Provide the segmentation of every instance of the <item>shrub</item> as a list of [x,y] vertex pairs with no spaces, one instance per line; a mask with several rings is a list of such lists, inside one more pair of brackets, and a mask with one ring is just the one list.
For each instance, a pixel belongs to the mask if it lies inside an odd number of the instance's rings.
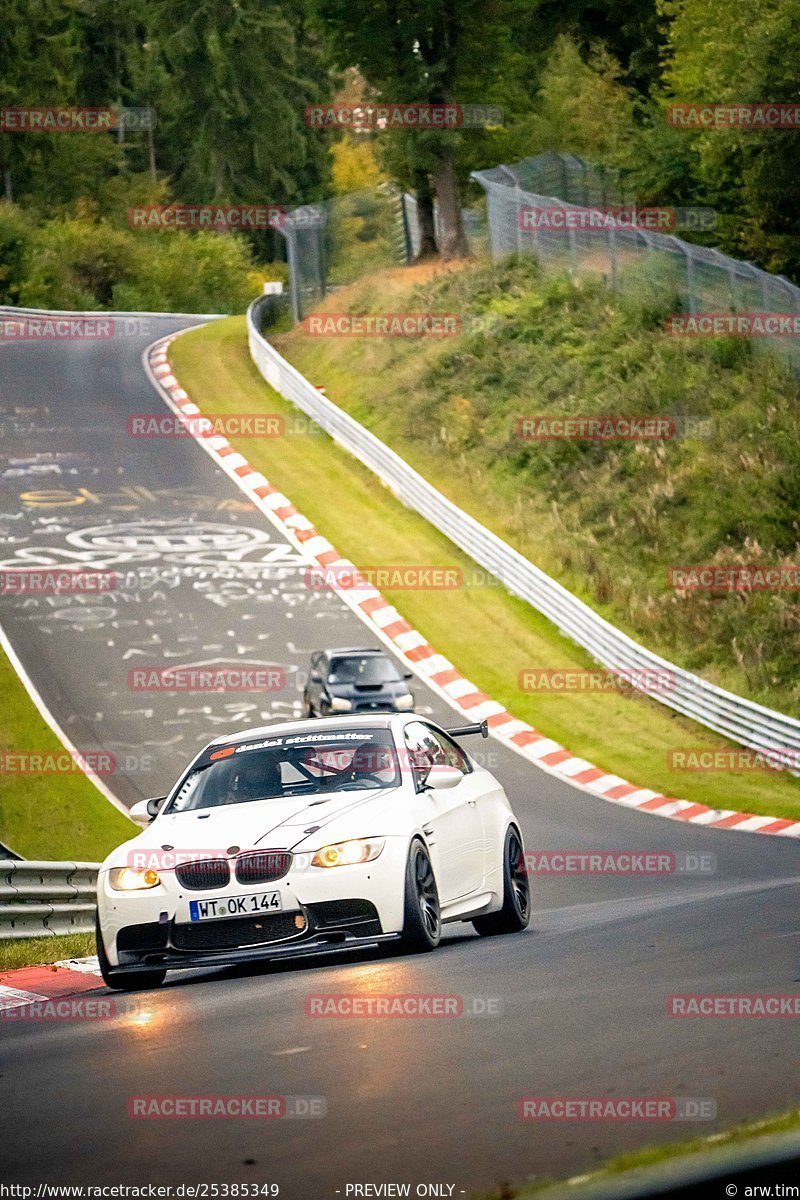
[[134,248],[131,236],[103,221],[95,222],[78,217],[44,223],[34,228],[27,250],[24,277],[19,286],[19,303],[26,306],[65,309],[91,309],[108,307],[112,304],[114,287],[117,280],[131,270]]
[[251,252],[246,241],[236,236],[205,232],[191,234],[181,231],[166,231],[152,235],[130,234],[136,241],[129,275],[113,287],[113,303],[115,308],[132,310],[236,313],[244,310],[254,295]]

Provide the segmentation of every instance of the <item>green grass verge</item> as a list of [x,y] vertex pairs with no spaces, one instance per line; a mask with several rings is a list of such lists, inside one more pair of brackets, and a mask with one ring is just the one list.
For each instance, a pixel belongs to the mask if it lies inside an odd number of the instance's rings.
[[[402,614],[478,686],[518,716],[594,763],[633,782],[700,803],[767,814],[800,817],[800,782],[782,774],[745,772],[723,774],[676,772],[667,768],[667,750],[682,746],[722,747],[725,743],[646,698],[630,698],[617,694],[580,693],[568,695],[523,693],[517,686],[519,670],[532,666],[590,669],[597,664],[530,607],[496,586],[479,586],[443,592],[412,590],[384,592]],[[351,456],[318,431],[275,439],[241,439],[237,447],[272,483],[280,488],[340,551],[361,567],[382,564],[431,564],[459,566],[467,574],[474,564],[422,518],[406,508]],[[244,318],[230,318],[182,335],[172,346],[169,354],[180,383],[205,413],[281,413],[290,423],[298,412],[267,386],[248,357]]]
[[534,1195],[540,1200],[546,1200],[551,1189],[560,1195],[565,1184],[569,1184],[569,1194],[580,1197],[582,1187],[589,1187],[637,1171],[645,1171],[667,1162],[690,1158],[701,1153],[750,1142],[757,1143],[760,1139],[800,1130],[800,1108],[788,1112],[741,1124],[723,1131],[682,1141],[645,1147],[613,1157],[596,1170],[574,1179],[563,1181],[544,1179],[521,1185],[505,1184],[499,1188],[473,1196],[473,1200],[521,1200]]
[[0,972],[33,965],[48,964],[67,959],[86,957],[95,953],[95,940],[93,934],[76,934],[70,935],[25,939],[10,942],[0,941]]
[[[16,774],[5,771],[0,778],[0,841],[22,857],[30,859],[100,861],[117,845],[134,835],[136,827],[104,797],[80,770],[67,774]],[[36,708],[6,655],[0,650],[0,692],[4,696],[0,714],[0,746],[4,751],[62,753],[63,747]]]

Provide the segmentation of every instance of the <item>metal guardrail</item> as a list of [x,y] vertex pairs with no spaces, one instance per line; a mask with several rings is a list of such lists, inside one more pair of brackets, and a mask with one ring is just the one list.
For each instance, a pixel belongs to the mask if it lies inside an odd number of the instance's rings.
[[669,686],[647,692],[655,700],[741,745],[766,752],[800,775],[800,721],[727,691],[653,653],[622,632],[442,494],[367,429],[325,397],[260,335],[261,319],[273,297],[255,300],[248,309],[247,318],[250,355],[261,374],[278,393],[294,404],[383,481],[405,505],[418,512],[515,595],[528,602],[605,667],[634,681],[646,674],[668,675]]
[[53,862],[1,859],[0,864],[0,940],[51,936],[94,931],[95,925],[97,876],[100,864],[80,862]]
[[209,320],[216,319],[224,319],[228,314],[212,313],[194,313],[128,310],[68,310],[33,308],[12,305],[0,305],[0,312],[6,319],[23,316],[77,318],[90,318],[95,319],[121,317],[156,318],[176,319],[193,318]]

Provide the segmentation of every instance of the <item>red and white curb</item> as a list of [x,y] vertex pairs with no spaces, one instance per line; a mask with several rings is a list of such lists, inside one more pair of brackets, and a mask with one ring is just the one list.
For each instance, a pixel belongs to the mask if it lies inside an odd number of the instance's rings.
[[[237,451],[226,438],[213,432],[210,421],[208,433],[191,430],[197,441],[309,561],[311,565],[327,570],[335,579],[354,582],[338,582],[332,587],[347,605],[405,660],[411,669],[450,704],[474,721],[487,720],[491,735],[535,765],[600,798],[633,809],[708,827],[800,838],[800,821],[712,808],[699,803],[673,798],[631,783],[580,758],[512,714],[469,681],[388,603],[378,590],[357,578],[357,567],[342,556],[296,507]],[[179,383],[168,362],[167,349],[177,333],[157,341],[145,351],[144,364],[150,379],[175,413],[198,418],[203,414]]]
[[31,966],[0,972],[0,1018],[5,1013],[69,996],[104,988],[97,958],[86,958],[43,965]]

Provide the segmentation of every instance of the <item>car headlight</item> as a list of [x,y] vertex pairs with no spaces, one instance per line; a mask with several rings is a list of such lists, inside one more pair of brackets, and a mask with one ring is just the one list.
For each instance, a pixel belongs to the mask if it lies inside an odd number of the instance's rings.
[[385,839],[376,839],[355,839],[341,843],[328,845],[323,847],[315,853],[311,861],[312,866],[327,868],[343,865],[355,865],[374,860],[379,856],[384,847]]
[[161,881],[158,873],[152,869],[135,869],[127,867],[112,868],[109,874],[109,883],[111,888],[116,891],[126,892],[150,889],[157,886]]
[[413,709],[414,703],[414,698],[412,694],[409,693],[396,698],[396,706],[398,710],[409,710]]
[[351,711],[352,707],[352,702],[345,698],[335,696],[331,698],[331,710],[337,712],[344,712]]

